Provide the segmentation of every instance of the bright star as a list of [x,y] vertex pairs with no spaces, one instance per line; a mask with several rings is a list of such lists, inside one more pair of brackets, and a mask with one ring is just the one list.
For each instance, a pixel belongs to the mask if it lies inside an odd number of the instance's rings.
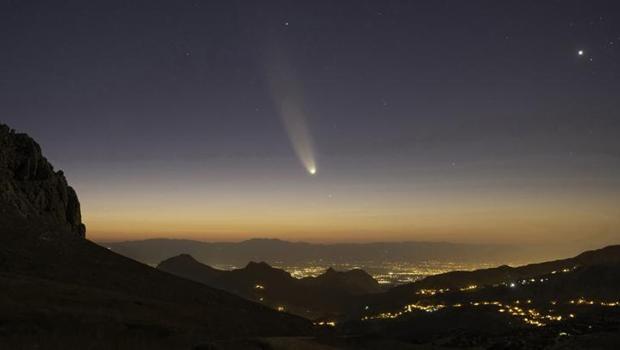
[[584,55],[584,51],[582,50],[580,50],[577,52],[579,56],[583,56]]

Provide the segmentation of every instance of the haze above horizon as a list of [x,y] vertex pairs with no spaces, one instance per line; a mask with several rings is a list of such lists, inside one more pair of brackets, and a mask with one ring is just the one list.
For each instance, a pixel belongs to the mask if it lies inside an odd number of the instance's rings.
[[620,7],[615,1],[534,2],[419,2],[367,1],[355,6],[348,2],[146,2],[140,7],[117,1],[87,2],[70,1],[60,4],[10,2],[10,11],[0,11],[0,67],[11,67],[0,80],[1,121],[38,139],[51,162],[62,168],[79,194],[89,238],[100,241],[125,240],[161,237],[196,239],[206,241],[237,241],[259,236],[309,242],[437,241],[481,243],[599,246],[620,242],[620,98]]

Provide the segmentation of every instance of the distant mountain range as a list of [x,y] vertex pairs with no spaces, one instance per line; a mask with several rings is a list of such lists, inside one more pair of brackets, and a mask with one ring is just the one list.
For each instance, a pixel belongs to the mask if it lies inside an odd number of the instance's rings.
[[418,262],[432,260],[468,262],[484,262],[507,261],[520,255],[515,247],[506,245],[481,245],[438,242],[403,242],[320,244],[301,242],[291,242],[274,239],[255,239],[239,242],[217,242],[213,243],[189,240],[165,239],[147,239],[149,240],[101,243],[115,252],[153,266],[172,256],[183,254],[189,254],[197,260],[208,265],[223,265],[244,266],[250,261],[264,261],[273,264],[293,265],[309,263],[317,263],[332,264],[375,261],[399,261]]
[[309,318],[327,317],[331,313],[342,312],[341,306],[348,303],[352,296],[364,294],[378,293],[383,291],[379,283],[364,271],[357,269],[344,272],[338,272],[331,268],[319,276],[299,279],[294,278],[286,271],[272,267],[265,263],[250,262],[246,267],[230,271],[218,270],[197,261],[189,255],[183,254],[163,261],[158,265],[158,269],[213,287],[222,289],[236,294],[248,299],[268,305],[275,309],[283,310]]

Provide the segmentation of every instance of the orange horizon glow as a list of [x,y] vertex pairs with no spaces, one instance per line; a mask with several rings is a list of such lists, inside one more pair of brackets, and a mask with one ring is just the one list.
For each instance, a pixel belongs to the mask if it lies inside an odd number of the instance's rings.
[[88,238],[98,241],[113,241],[155,238],[175,238],[205,241],[240,241],[255,238],[276,238],[288,241],[303,241],[321,243],[399,241],[440,241],[460,243],[521,244],[581,244],[604,245],[620,242],[620,192],[616,189],[617,177],[605,174],[591,177],[578,170],[548,172],[542,164],[535,174],[518,168],[486,168],[484,164],[460,168],[417,162],[404,166],[385,165],[380,159],[367,159],[359,164],[324,157],[322,171],[310,177],[294,157],[272,159],[252,159],[232,162],[216,160],[195,164],[130,163],[121,167],[100,166],[67,173],[79,196]]
[[614,235],[620,226],[620,219],[616,216],[613,198],[581,198],[578,204],[565,198],[549,199],[533,203],[531,199],[515,197],[511,202],[498,203],[493,196],[440,196],[412,201],[396,196],[389,198],[376,195],[372,202],[366,204],[360,199],[340,200],[315,194],[307,196],[304,202],[281,194],[277,200],[271,199],[268,203],[252,195],[240,199],[220,198],[212,203],[202,203],[196,198],[165,195],[161,198],[129,199],[113,208],[99,205],[107,200],[103,198],[84,205],[84,220],[87,226],[87,236],[92,240],[111,241],[156,238],[177,238],[207,241],[239,241],[254,238],[276,238],[291,241],[303,241],[327,243],[345,242],[408,241],[444,241],[470,243],[496,243],[503,244],[564,242],[589,237],[603,240]]

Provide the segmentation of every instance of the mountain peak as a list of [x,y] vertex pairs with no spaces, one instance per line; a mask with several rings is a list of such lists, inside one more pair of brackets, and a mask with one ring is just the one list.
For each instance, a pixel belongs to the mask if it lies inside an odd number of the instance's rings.
[[378,282],[370,275],[362,269],[354,269],[346,271],[336,271],[333,267],[329,267],[324,273],[314,278],[314,282],[310,279],[305,279],[310,283],[325,283],[332,286],[336,286],[342,290],[346,290],[352,294],[375,293],[382,291],[382,289]]
[[189,263],[193,264],[194,263],[198,263],[198,262],[194,257],[189,254],[185,253],[184,253],[172,257],[161,262],[161,264],[178,263]]
[[246,266],[245,269],[252,270],[263,270],[272,269],[272,267],[270,265],[263,261],[259,262],[250,261]]
[[157,269],[181,276],[185,278],[197,280],[203,283],[208,284],[221,275],[222,271],[197,261],[194,257],[185,253],[166,259],[158,264]]
[[16,133],[6,125],[0,124],[0,186],[2,193],[0,200],[0,212],[4,213],[0,219],[0,232],[8,234],[25,234],[38,235],[42,238],[49,239],[56,237],[72,237],[85,238],[85,227],[81,220],[80,204],[76,193],[68,184],[62,171],[54,171],[53,167],[42,154],[41,146],[26,134]]

